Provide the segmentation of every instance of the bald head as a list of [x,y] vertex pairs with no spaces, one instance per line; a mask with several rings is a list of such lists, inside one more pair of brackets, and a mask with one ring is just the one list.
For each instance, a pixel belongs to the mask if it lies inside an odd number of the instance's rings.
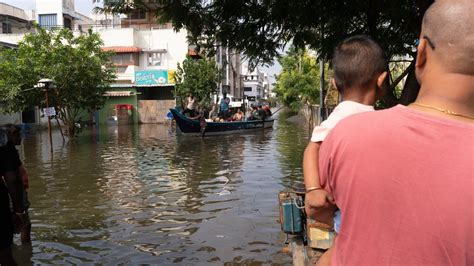
[[428,8],[424,16],[422,27],[422,37],[426,36],[435,48],[433,54],[440,61],[447,72],[469,75],[474,75],[474,0],[438,0]]

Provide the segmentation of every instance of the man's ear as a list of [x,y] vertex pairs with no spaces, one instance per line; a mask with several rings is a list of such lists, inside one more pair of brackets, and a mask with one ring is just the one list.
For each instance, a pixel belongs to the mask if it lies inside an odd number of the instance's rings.
[[379,88],[383,88],[384,83],[385,81],[388,77],[388,72],[386,71],[382,73],[381,73],[377,79],[377,87]]
[[420,39],[420,42],[417,49],[416,64],[414,65],[418,68],[420,68],[424,66],[426,62],[426,48],[427,42],[424,38]]

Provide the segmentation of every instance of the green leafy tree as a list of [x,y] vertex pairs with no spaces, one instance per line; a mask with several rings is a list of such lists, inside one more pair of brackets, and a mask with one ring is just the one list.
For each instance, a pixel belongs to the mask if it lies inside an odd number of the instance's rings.
[[[400,75],[392,78],[393,84],[386,92],[385,101],[389,107],[399,102],[406,104],[414,100],[419,88],[414,75],[414,42],[419,36],[423,14],[434,0],[357,0],[349,1],[337,0],[333,1],[319,0],[263,0],[259,1],[237,0],[221,0],[153,1],[154,5],[148,0],[103,0],[104,6],[103,10],[110,12],[128,12],[132,9],[146,9],[155,11],[158,19],[163,22],[171,22],[176,30],[184,28],[188,31],[190,41],[212,52],[216,42],[245,53],[254,62],[272,62],[284,45],[291,42],[298,47],[308,46],[313,49],[327,61],[337,43],[349,36],[360,34],[370,35],[381,44],[390,59],[396,62],[400,57],[408,57],[409,65]],[[397,84],[407,75],[407,81],[399,99],[393,91]]]
[[[320,90],[320,68],[316,57],[309,54],[306,49],[298,49],[294,46],[291,46],[286,55],[279,58],[278,61],[282,67],[282,71],[276,78],[275,91],[281,103],[289,107],[294,111],[297,111],[301,109],[302,105],[306,105],[311,109],[311,114],[314,113],[313,107],[315,104],[319,104]],[[312,115],[308,119],[313,120]]]
[[204,59],[194,59],[188,56],[182,63],[182,65],[178,63],[175,79],[176,84],[175,91],[175,96],[180,104],[184,108],[186,96],[191,93],[195,97],[197,98],[199,106],[209,108],[211,104],[211,95],[217,93],[217,84],[220,80],[221,76],[216,64],[215,61],[203,58]]
[[110,58],[111,54],[100,49],[103,43],[99,35],[90,31],[86,34],[75,36],[69,29],[62,29],[58,31],[48,31],[38,27],[35,33],[25,35],[24,39],[20,42],[17,50],[5,50],[0,53],[0,97],[3,101],[2,112],[12,112],[21,111],[30,106],[45,106],[45,95],[43,91],[34,87],[42,77],[54,80],[54,86],[48,90],[49,100],[49,105],[55,107],[57,116],[64,126],[69,137],[74,137],[78,131],[75,125],[79,121],[81,112],[96,110],[103,106],[105,99],[103,95],[111,83],[116,78]]

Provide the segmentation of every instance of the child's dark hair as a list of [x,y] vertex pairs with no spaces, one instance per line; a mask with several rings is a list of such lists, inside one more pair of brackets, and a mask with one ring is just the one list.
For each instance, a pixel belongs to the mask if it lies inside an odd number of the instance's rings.
[[344,91],[351,87],[366,87],[375,77],[375,76],[387,71],[387,64],[384,53],[380,45],[368,36],[362,35],[356,35],[358,36],[349,37],[338,44],[334,51],[332,63],[334,74],[335,83],[340,93],[344,93]]

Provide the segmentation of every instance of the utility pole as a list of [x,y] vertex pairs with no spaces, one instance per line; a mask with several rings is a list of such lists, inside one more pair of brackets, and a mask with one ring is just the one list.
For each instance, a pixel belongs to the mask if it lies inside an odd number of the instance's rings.
[[[48,91],[53,82],[51,79],[42,78],[38,83],[38,87],[42,87],[45,93],[45,98],[46,108],[45,110],[49,111],[49,102]],[[52,135],[51,118],[50,114],[45,112],[46,117],[47,115],[48,121],[48,130],[49,134],[50,150],[52,154],[53,152]]]

